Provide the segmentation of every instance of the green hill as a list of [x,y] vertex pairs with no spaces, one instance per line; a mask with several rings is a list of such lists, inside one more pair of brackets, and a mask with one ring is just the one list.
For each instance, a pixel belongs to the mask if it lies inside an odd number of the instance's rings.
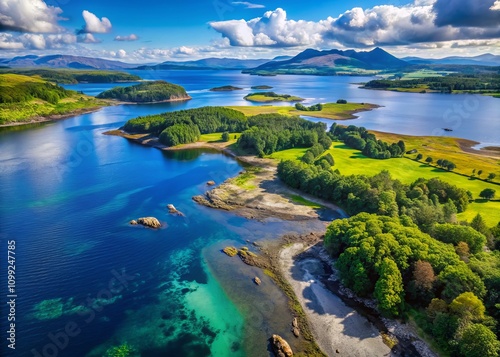
[[128,82],[138,81],[142,79],[138,76],[123,72],[96,70],[82,70],[60,69],[6,69],[0,71],[0,73],[7,73],[38,77],[45,80],[61,84],[92,83],[105,83]]
[[46,120],[53,116],[66,115],[99,108],[108,104],[108,103],[73,91],[67,90],[59,86],[36,77],[14,74],[0,74],[0,125],[6,125]]
[[152,82],[147,82],[127,87],[116,87],[101,93],[96,98],[118,100],[128,102],[147,103],[188,100],[192,98],[186,93],[185,89],[181,86],[163,81],[156,81]]

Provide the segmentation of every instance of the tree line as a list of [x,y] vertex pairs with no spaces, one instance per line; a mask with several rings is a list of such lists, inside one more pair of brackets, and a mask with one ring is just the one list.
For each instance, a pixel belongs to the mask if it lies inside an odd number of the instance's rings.
[[52,104],[57,104],[61,99],[69,97],[73,92],[67,90],[57,85],[47,82],[21,82],[9,87],[8,91],[4,89],[0,91],[0,103],[23,103],[28,102],[34,99],[40,99],[48,102]]
[[334,141],[341,141],[350,147],[361,151],[367,157],[378,159],[386,159],[403,156],[406,150],[406,146],[403,140],[399,140],[398,143],[394,143],[390,144],[381,140],[377,140],[376,136],[372,133],[370,133],[363,127],[357,127],[353,125],[350,125],[346,127],[333,123],[329,131],[330,138]]

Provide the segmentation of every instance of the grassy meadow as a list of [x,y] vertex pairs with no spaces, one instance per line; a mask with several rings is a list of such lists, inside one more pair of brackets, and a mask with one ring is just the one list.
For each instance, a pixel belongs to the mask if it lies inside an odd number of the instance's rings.
[[271,114],[275,113],[285,115],[294,115],[296,116],[301,115],[320,118],[340,120],[345,119],[350,119],[354,118],[354,114],[358,112],[371,110],[378,107],[378,106],[372,104],[358,103],[336,104],[338,103],[328,103],[323,105],[323,109],[320,111],[302,111],[296,110],[295,106],[273,106],[269,105],[259,106],[237,106],[227,107],[242,112],[247,116],[250,116],[262,114]]
[[[332,148],[323,154],[331,153],[335,160],[335,165],[332,169],[338,169],[342,175],[362,175],[373,176],[383,170],[388,170],[393,178],[398,179],[404,183],[410,183],[421,177],[429,179],[436,177],[465,189],[471,191],[475,199],[479,199],[479,193],[486,188],[491,188],[497,190],[497,196],[500,196],[500,186],[492,183],[488,183],[481,180],[473,179],[437,168],[428,165],[408,158],[399,158],[384,160],[373,159],[366,157],[356,150],[348,147],[345,144],[336,142],[332,146]],[[500,220],[500,202],[496,201],[490,202],[486,202],[479,200],[470,205],[467,211],[458,215],[459,220],[471,220],[477,213],[481,213],[488,225],[492,226],[497,224]],[[274,153],[268,157],[278,160],[300,160],[307,150],[304,148],[296,148]]]

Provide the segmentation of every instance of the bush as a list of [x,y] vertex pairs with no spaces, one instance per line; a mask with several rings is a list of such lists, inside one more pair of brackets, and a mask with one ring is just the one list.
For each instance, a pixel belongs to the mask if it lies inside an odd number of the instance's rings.
[[347,104],[347,100],[343,99],[338,99],[337,102],[337,104]]

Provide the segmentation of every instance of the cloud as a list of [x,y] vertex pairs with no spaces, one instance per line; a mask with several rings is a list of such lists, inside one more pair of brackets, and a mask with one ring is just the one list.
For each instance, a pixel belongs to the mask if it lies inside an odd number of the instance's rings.
[[127,36],[116,36],[114,40],[117,41],[134,41],[138,40],[138,36],[134,34],[131,34]]
[[496,0],[492,6],[491,5],[490,10],[496,11],[500,11],[500,0]]
[[100,43],[101,41],[97,39],[90,33],[85,33],[78,36],[77,42],[81,43],[85,43],[89,44],[94,43]]
[[0,49],[11,50],[35,50],[58,49],[65,48],[69,45],[74,44],[77,40],[76,36],[71,34],[49,34],[51,35],[26,33],[19,35],[15,35],[8,33],[0,33]]
[[240,5],[245,6],[246,9],[252,9],[265,8],[265,5],[257,4],[249,2],[243,1],[234,1],[230,4],[236,5]]
[[0,31],[14,31],[21,32],[44,33],[54,33],[61,32],[62,28],[58,25],[59,15],[63,12],[59,7],[49,6],[42,0],[0,0]]
[[[326,47],[330,46],[355,47],[393,46],[463,40],[486,40],[500,37],[500,11],[492,10],[500,0],[414,0],[414,2],[403,6],[383,5],[365,9],[358,7],[353,8],[334,18],[330,17],[316,22],[301,20],[288,20],[286,11],[280,8],[273,11],[267,11],[263,16],[249,20],[233,20],[213,22],[209,24],[213,29],[229,40],[230,46],[259,47]],[[464,12],[471,15],[467,17],[462,16]]]
[[495,11],[499,5],[499,1],[491,0],[436,0],[433,6],[433,10],[436,14],[436,19],[435,23],[438,27],[449,25],[456,27],[478,27],[482,28],[487,27],[498,27],[500,24],[500,11]]
[[11,34],[7,33],[0,33],[0,49],[3,50],[15,50],[24,49],[24,46],[22,42],[18,41],[18,39]]
[[279,8],[273,11],[268,11],[261,17],[247,21],[243,20],[234,20],[214,22],[208,23],[213,29],[222,34],[223,37],[228,38],[232,46],[267,46],[286,47],[312,45],[322,42],[322,35],[328,28],[332,19],[316,22],[300,20],[296,21],[287,19],[287,15],[285,10]]
[[78,31],[78,34],[89,33],[108,33],[111,31],[112,25],[109,19],[105,17],[103,17],[100,19],[94,14],[86,10],[81,12],[86,24],[82,29]]

